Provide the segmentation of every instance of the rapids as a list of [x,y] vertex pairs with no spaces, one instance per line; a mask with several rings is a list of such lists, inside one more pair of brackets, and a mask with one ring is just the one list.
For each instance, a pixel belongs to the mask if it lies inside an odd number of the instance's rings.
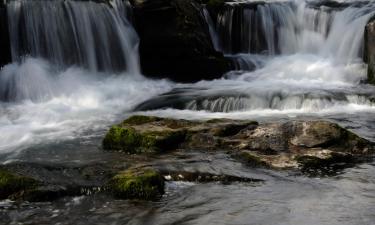
[[[287,1],[268,1],[257,6],[244,0],[228,3],[215,19],[207,10],[203,10],[215,48],[222,51],[236,63],[237,69],[226,74],[221,79],[185,84],[147,78],[140,74],[137,50],[139,39],[128,17],[127,3],[119,0],[110,1],[110,5],[88,1],[78,2],[67,0],[40,1],[14,0],[7,4],[13,63],[4,66],[0,71],[0,163],[22,162],[78,165],[105,160],[109,161],[118,156],[100,150],[100,143],[107,128],[134,113],[189,119],[209,119],[214,118],[253,119],[263,122],[297,119],[326,119],[337,123],[375,142],[375,87],[365,83],[367,66],[362,59],[364,26],[375,13],[375,1],[342,1],[350,4],[342,8],[332,8],[303,0]],[[54,202],[17,204],[9,201],[0,201],[0,223],[11,224],[23,223],[92,224],[334,224],[371,224],[374,220],[375,190],[374,163],[370,162],[347,170],[340,176],[328,178],[310,178],[288,173],[246,168],[223,154],[211,154],[195,150],[187,154],[195,165],[181,163],[181,167],[246,174],[266,180],[266,184],[256,185],[233,184],[229,185],[184,183],[168,183],[167,194],[158,202],[119,201],[100,195],[69,197]],[[170,160],[183,160],[177,157]],[[202,162],[213,162],[208,165]]]

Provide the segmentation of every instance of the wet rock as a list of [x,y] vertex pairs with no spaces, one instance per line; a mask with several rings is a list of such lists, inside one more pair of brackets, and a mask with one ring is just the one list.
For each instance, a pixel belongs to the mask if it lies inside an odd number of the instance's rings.
[[[340,168],[334,165],[352,163],[354,159],[375,153],[374,144],[335,124],[327,121],[302,121],[280,122],[259,124],[253,121],[240,121],[225,119],[215,119],[207,121],[192,121],[164,118],[141,116],[133,116],[119,125],[122,129],[131,130],[141,137],[142,135],[155,132],[171,134],[176,133],[185,134],[180,136],[174,144],[160,145],[161,149],[178,149],[182,151],[191,149],[210,150],[225,150],[236,159],[251,167],[260,167],[274,169],[300,169],[304,171],[313,170],[319,168]],[[141,140],[133,148],[127,149],[126,135],[122,137],[119,134],[119,138],[111,138],[116,141],[114,145],[123,146],[118,148],[131,153],[140,153],[153,151],[154,145],[145,145]],[[134,150],[134,148],[142,150]]]
[[364,57],[364,61],[368,63],[368,82],[375,85],[375,20],[373,17],[368,23],[365,28],[365,38]]
[[194,0],[149,0],[141,1],[135,0],[131,1],[134,8],[134,16],[135,26],[140,38],[140,59],[143,74],[155,77],[167,77],[173,80],[183,82],[189,82],[207,79],[219,78],[226,72],[234,68],[233,67],[231,60],[224,57],[222,53],[216,52],[213,46],[208,29],[201,11],[202,6]]
[[0,50],[1,48],[0,55],[0,68],[4,65],[10,63],[11,61],[11,57],[10,44],[8,26],[8,22],[6,10],[5,4],[4,6],[2,1],[0,4]]
[[32,178],[17,174],[4,169],[0,169],[0,199],[12,198],[12,200],[15,196],[22,195],[24,192],[33,190],[38,187],[39,183],[39,182]]
[[201,183],[212,182],[219,182],[225,184],[229,184],[235,182],[241,182],[248,183],[257,182],[261,182],[264,180],[258,179],[245,177],[229,175],[227,174],[216,174],[204,172],[174,171],[160,171],[165,175],[163,175],[165,180],[168,181],[178,181],[197,182]]
[[161,196],[164,192],[164,179],[162,175],[157,171],[151,168],[135,168],[129,169],[119,173],[110,180],[108,184],[108,190],[115,196],[122,199],[133,199],[152,200],[157,198]]
[[178,129],[151,130],[143,129],[136,129],[135,128],[124,125],[122,126],[113,126],[110,130],[105,137],[103,141],[103,148],[106,150],[113,150],[126,152],[132,154],[137,153],[156,152],[160,152],[170,150],[176,148],[185,138],[185,131]]
[[298,163],[301,168],[301,171],[310,175],[332,175],[336,174],[336,172],[348,167],[353,164],[357,161],[353,155],[348,153],[334,152],[328,150],[324,150],[319,152],[314,152],[314,154],[308,154],[294,157]]

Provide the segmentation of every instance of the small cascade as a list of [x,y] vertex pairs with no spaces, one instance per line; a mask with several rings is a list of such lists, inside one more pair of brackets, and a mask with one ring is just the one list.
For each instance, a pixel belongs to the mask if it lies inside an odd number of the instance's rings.
[[210,14],[205,6],[204,6],[202,10],[203,10],[203,15],[205,19],[209,29],[209,31],[214,49],[217,51],[221,51],[220,43],[219,42],[219,38],[217,33],[215,29],[215,26]]
[[219,45],[223,52],[230,55],[239,53],[273,55],[280,55],[300,53],[317,54],[327,57],[334,57],[343,62],[349,62],[362,57],[363,34],[365,24],[375,13],[375,3],[371,2],[366,4],[358,5],[348,5],[345,7],[338,7],[334,8],[323,5],[311,5],[304,1],[295,1],[291,2],[237,2],[227,3],[218,14],[216,20],[215,30],[219,37]]
[[7,5],[7,10],[9,25],[12,57],[14,62],[20,62],[24,56],[29,56],[43,58],[61,67],[73,65],[83,66],[91,71],[126,71],[130,73],[139,73],[139,67],[137,50],[138,46],[138,36],[127,18],[127,7],[125,2],[120,0],[116,0],[105,2],[58,0],[45,1],[41,0],[12,0]]

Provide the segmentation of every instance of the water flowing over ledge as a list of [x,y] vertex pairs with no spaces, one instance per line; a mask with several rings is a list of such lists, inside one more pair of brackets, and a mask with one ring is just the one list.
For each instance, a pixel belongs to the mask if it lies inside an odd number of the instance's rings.
[[73,65],[82,66],[92,71],[122,71],[126,70],[130,73],[140,73],[138,58],[138,36],[127,18],[128,12],[126,2],[119,0],[115,0],[104,3],[73,1],[54,0],[50,1],[40,1],[16,0],[10,1],[7,5],[7,10],[10,34],[12,58],[14,62],[21,61],[24,56],[41,57],[46,59],[59,66],[66,66]]

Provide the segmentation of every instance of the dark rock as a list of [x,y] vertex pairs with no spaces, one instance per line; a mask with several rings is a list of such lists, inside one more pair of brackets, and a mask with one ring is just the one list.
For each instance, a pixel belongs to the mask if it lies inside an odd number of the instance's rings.
[[224,57],[223,54],[215,51],[210,37],[207,25],[201,12],[201,5],[192,0],[153,0],[139,1],[135,0],[131,2],[134,7],[135,26],[140,38],[140,56],[142,71],[145,75],[156,77],[167,77],[175,81],[188,82],[197,81],[203,79],[208,79],[219,78],[226,72],[233,68],[231,60]]
[[0,67],[11,62],[11,57],[10,42],[9,38],[8,21],[7,17],[6,8],[1,2],[0,5],[0,53]]
[[349,167],[358,161],[352,154],[336,152],[325,152],[325,155],[322,155],[319,157],[308,155],[297,156],[296,159],[300,166],[302,172],[311,175],[335,175],[339,171],[348,167]]
[[165,180],[170,181],[178,181],[197,182],[201,183],[214,182],[220,182],[224,184],[229,184],[235,182],[251,183],[252,182],[261,182],[264,180],[253,178],[243,177],[224,174],[214,174],[205,172],[201,172],[177,171],[161,171],[161,172],[164,176]]
[[365,40],[364,55],[364,59],[368,64],[368,82],[375,85],[375,19],[371,19],[368,23],[365,28]]
[[20,195],[26,191],[30,191],[33,190],[38,187],[39,183],[39,182],[32,178],[28,177],[8,171],[9,170],[1,169],[0,167],[0,199],[13,198],[12,196]]

